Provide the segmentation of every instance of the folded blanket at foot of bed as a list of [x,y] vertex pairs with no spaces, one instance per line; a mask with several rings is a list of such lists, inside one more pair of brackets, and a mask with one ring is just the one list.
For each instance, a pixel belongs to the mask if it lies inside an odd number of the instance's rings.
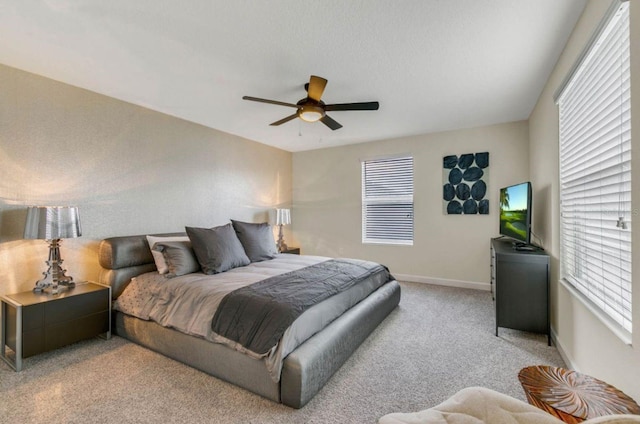
[[245,348],[259,354],[266,354],[276,345],[292,322],[309,308],[332,296],[348,289],[368,278],[376,278],[378,282],[376,289],[392,279],[387,268],[376,263],[344,259],[333,259],[307,267],[269,278],[254,284],[230,292],[222,300],[212,320],[212,329],[215,333],[240,344]]

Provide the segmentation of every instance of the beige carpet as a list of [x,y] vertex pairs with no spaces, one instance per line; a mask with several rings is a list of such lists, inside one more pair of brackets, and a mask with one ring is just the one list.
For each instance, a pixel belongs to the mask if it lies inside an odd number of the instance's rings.
[[434,286],[402,282],[402,300],[399,306],[363,344],[310,403],[299,411],[274,403],[117,337],[108,341],[95,339],[26,359],[23,372],[15,373],[4,363],[0,363],[0,422],[5,423],[375,423],[380,416],[393,411],[414,411],[435,405],[466,386],[484,386],[524,400],[524,396],[517,379],[517,373],[522,367],[537,364],[564,366],[557,350],[546,345],[546,337],[501,328],[499,338],[495,337],[493,303],[488,292]]

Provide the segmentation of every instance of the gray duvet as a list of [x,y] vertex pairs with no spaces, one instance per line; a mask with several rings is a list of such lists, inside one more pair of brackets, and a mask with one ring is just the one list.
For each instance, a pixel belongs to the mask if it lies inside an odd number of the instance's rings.
[[348,259],[334,259],[266,279],[233,291],[225,296],[218,307],[211,324],[214,332],[241,345],[248,350],[261,354],[265,354],[274,347],[294,320],[306,310],[330,297],[347,290],[368,278],[376,278],[380,285],[390,281],[391,277],[387,269],[379,264]]
[[[385,283],[386,279],[379,276],[366,279],[342,292],[330,297],[306,310],[288,327],[275,346],[265,353],[255,352],[213,331],[211,327],[212,318],[223,298],[232,291],[266,279],[273,276],[282,274],[326,261],[330,259],[325,257],[289,255],[283,254],[272,260],[254,263],[219,274],[209,275],[195,273],[168,279],[156,272],[147,273],[134,278],[115,303],[114,307],[124,313],[142,319],[154,321],[163,326],[173,328],[184,333],[203,338],[212,342],[225,344],[252,357],[263,361],[274,381],[279,381],[283,359],[298,346],[325,327],[344,312],[359,302]],[[366,261],[355,261],[365,266],[376,266],[377,264]]]

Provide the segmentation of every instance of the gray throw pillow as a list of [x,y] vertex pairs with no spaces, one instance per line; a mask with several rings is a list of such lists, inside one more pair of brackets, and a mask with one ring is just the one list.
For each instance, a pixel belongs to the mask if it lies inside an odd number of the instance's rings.
[[172,278],[178,276],[201,271],[200,270],[200,266],[191,245],[189,241],[168,241],[164,242],[158,242],[154,244],[153,250],[157,251],[161,253],[168,267],[168,272],[164,275],[168,278]]
[[154,245],[159,242],[174,241],[189,241],[189,239],[186,235],[180,236],[159,236],[147,235],[146,237],[152,253],[154,260],[157,269],[160,274],[165,274],[169,271],[165,260],[163,256],[161,251],[154,249]]
[[202,270],[206,274],[214,274],[223,272],[241,266],[249,265],[250,261],[231,224],[231,223],[221,226],[208,229],[204,228],[186,227],[186,231],[191,241],[194,252]]
[[239,221],[231,220],[234,229],[247,255],[251,262],[257,262],[272,259],[276,257],[278,253],[273,235],[272,227],[267,223],[248,223]]

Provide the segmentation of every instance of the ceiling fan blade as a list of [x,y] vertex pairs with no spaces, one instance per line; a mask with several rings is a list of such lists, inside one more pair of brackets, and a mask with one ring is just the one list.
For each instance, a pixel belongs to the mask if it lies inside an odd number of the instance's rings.
[[326,86],[327,80],[321,77],[316,76],[312,75],[310,78],[308,89],[308,97],[313,100],[319,102]]
[[248,96],[243,96],[243,99],[253,101],[265,103],[278,105],[296,108],[297,109],[301,107],[295,104],[283,102],[272,100],[259,98]]
[[287,122],[294,119],[298,117],[298,115],[297,113],[293,113],[295,114],[286,117],[278,121],[274,122],[269,125],[273,126],[277,126]]
[[337,111],[360,110],[379,110],[379,102],[366,102],[354,103],[332,104],[326,105],[325,108],[326,111]]
[[324,124],[333,130],[336,130],[342,128],[342,125],[327,115],[326,115],[320,119]]

